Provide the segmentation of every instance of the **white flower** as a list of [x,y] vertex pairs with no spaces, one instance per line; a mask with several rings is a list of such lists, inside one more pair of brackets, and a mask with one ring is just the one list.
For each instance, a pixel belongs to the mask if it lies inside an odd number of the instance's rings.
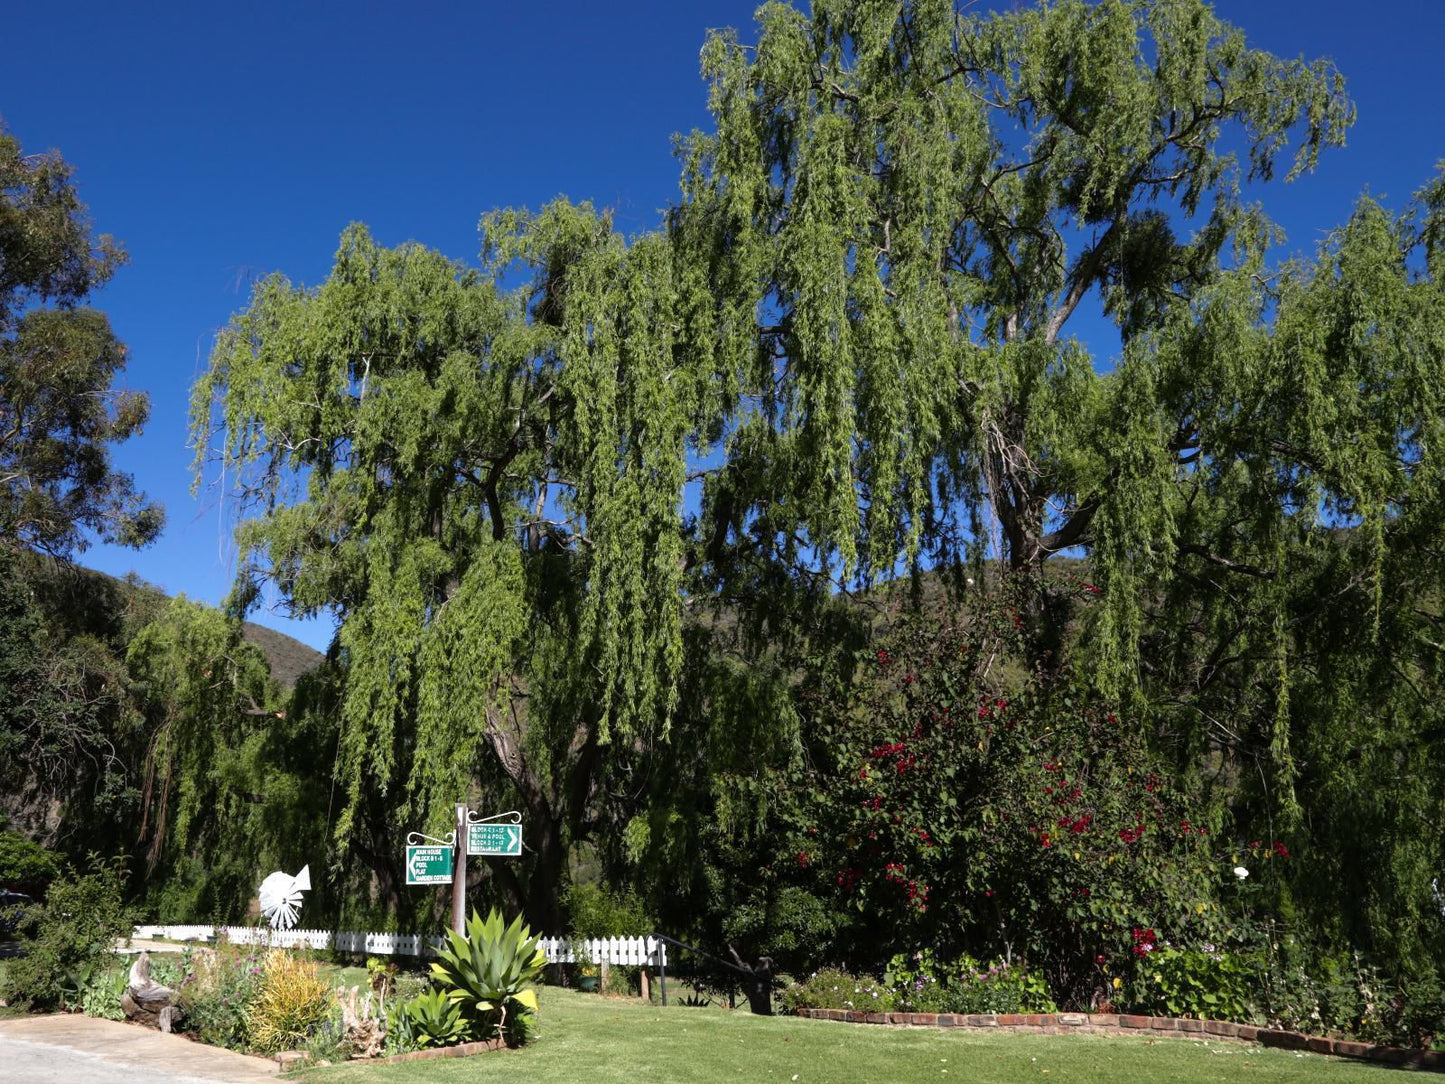
[[1232,869],[1234,874],[1240,881],[1245,879],[1249,876],[1249,872],[1244,866],[1237,866]]

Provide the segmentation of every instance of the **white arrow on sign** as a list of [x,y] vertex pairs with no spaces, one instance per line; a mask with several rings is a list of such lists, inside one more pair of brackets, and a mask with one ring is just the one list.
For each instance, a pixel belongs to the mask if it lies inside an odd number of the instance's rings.
[[420,850],[413,850],[409,862],[409,872],[413,878],[419,878],[425,874],[426,870],[426,861],[422,859]]

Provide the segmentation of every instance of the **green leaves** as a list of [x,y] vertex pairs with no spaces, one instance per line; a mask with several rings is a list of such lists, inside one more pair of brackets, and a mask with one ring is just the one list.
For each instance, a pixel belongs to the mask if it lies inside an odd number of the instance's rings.
[[164,512],[136,489],[131,475],[114,469],[107,446],[138,434],[148,417],[149,401],[146,395],[112,387],[125,362],[125,352],[104,315],[79,304],[106,282],[125,257],[107,235],[96,238],[71,182],[72,168],[55,154],[25,155],[13,137],[0,128],[0,480],[0,544],[31,546],[62,557],[86,548],[92,538],[140,548],[154,540],[164,524]]
[[399,1029],[408,1033],[408,1037],[417,1048],[448,1046],[465,1041],[470,1032],[469,1023],[463,1014],[461,1005],[443,990],[434,988],[423,991],[401,1005],[401,1012],[407,1018]]
[[501,1036],[515,1042],[525,1038],[528,1017],[537,1010],[536,985],[547,959],[520,916],[505,925],[499,912],[493,909],[483,921],[475,911],[468,922],[466,937],[449,930],[448,943],[431,966],[432,975],[447,997],[458,1006],[469,1029],[483,1037]]
[[592,209],[559,202],[536,214],[498,213],[483,223],[488,278],[416,246],[383,249],[359,226],[346,231],[328,281],[311,291],[268,278],[218,341],[210,369],[194,390],[192,418],[199,472],[214,453],[252,520],[242,525],[238,603],[248,606],[263,580],[274,580],[300,613],[334,609],[345,670],[338,780],[347,798],[335,830],[339,843],[384,832],[369,794],[428,816],[478,781],[517,792],[511,801],[545,824],[552,869],[591,789],[568,781],[566,763],[576,759],[583,774],[599,770],[594,751],[616,735],[643,740],[667,730],[681,664],[681,586],[685,560],[679,495],[685,482],[687,438],[703,380],[676,350],[671,249],[658,237],[626,247]]

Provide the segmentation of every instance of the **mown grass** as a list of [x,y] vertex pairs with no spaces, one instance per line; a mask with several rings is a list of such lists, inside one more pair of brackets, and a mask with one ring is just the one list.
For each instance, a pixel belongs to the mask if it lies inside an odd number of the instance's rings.
[[1389,1070],[1366,1064],[1238,1044],[1140,1037],[1046,1036],[889,1028],[804,1020],[791,1017],[761,1018],[746,1014],[651,1006],[636,1000],[614,999],[550,988],[543,991],[540,1038],[529,1048],[470,1057],[382,1065],[359,1063],[308,1070],[301,1075],[305,1084],[398,1084],[526,1080],[530,1084],[587,1080],[589,1084],[686,1081],[695,1082],[775,1081],[802,1084],[892,1084],[897,1081],[1040,1082],[1107,1082],[1113,1084],[1169,1082],[1310,1081],[1381,1081]]

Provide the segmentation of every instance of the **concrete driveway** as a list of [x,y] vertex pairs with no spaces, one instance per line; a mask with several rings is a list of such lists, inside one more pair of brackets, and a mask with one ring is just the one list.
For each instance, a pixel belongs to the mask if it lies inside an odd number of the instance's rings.
[[77,1015],[59,1014],[0,1019],[0,1079],[12,1084],[136,1084],[137,1080],[167,1084],[254,1084],[263,1080],[275,1084],[277,1065],[273,1061],[240,1054],[138,1026]]

